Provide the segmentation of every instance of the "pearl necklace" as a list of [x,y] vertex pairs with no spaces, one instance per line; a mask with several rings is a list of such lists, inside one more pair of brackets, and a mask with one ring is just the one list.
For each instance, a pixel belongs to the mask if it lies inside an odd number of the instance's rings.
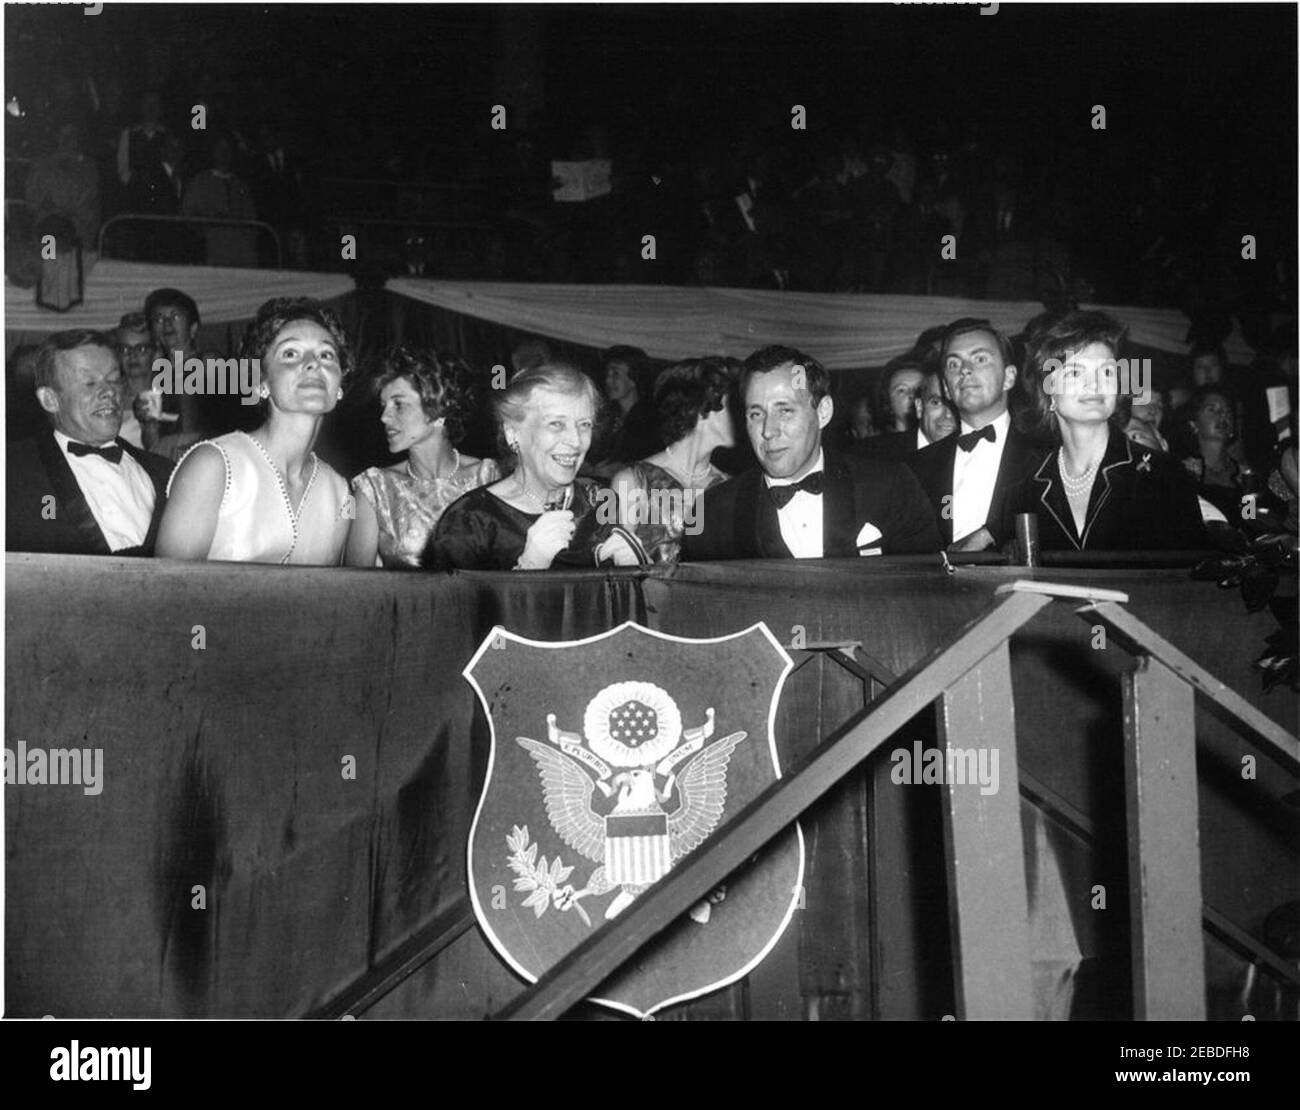
[[687,477],[688,481],[682,482],[683,489],[694,488],[699,488],[702,482],[708,478],[712,470],[711,460],[706,459],[703,468],[698,470],[688,476],[685,469],[678,466],[673,458],[673,451],[671,446],[665,449],[665,455],[673,465],[675,472],[673,476],[678,478]]
[[[520,477],[520,486],[522,495],[537,505],[540,510],[544,512],[548,511],[548,500],[544,498],[540,498],[529,489],[526,481],[521,472]],[[567,508],[568,498],[566,494],[566,506]]]
[[1093,483],[1099,467],[1100,458],[1095,458],[1082,474],[1074,478],[1066,472],[1063,455],[1058,447],[1058,467],[1067,496],[1073,498],[1078,498],[1089,491]]
[[445,476],[438,474],[433,474],[423,478],[411,469],[411,461],[409,456],[406,461],[406,473],[414,480],[418,482],[444,482],[449,478],[454,478],[460,469],[460,452],[453,447],[451,452],[455,460],[451,469],[451,473]]

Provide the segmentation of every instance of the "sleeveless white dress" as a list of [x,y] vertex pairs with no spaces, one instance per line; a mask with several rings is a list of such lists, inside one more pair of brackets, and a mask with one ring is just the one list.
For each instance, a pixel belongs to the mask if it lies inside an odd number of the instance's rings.
[[226,484],[219,510],[218,523],[207,558],[213,560],[302,565],[337,565],[341,562],[351,522],[355,517],[355,503],[344,478],[312,453],[310,475],[296,515],[293,511],[283,478],[261,445],[245,432],[235,432],[195,444],[184,456],[203,448],[216,448],[225,460]]

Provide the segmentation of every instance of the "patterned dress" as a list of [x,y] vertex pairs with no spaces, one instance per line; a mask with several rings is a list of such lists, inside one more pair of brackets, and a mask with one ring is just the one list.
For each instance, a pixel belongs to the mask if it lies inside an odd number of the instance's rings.
[[696,516],[698,500],[705,490],[726,480],[727,476],[711,464],[703,482],[689,494],[667,470],[646,460],[632,464],[629,468],[633,478],[628,505],[624,507],[630,518],[628,526],[615,529],[630,543],[643,565],[678,562],[680,555],[683,536],[687,530],[700,524]]
[[371,468],[353,478],[352,487],[357,497],[364,497],[374,509],[379,527],[377,563],[390,568],[420,568],[422,554],[444,510],[470,490],[495,480],[496,468],[492,459],[462,466],[449,478],[420,478],[412,474],[407,463],[399,470]]

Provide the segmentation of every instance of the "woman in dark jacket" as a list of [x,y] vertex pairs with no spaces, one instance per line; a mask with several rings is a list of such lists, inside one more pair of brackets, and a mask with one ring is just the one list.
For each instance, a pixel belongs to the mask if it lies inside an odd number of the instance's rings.
[[1000,545],[1011,538],[1017,513],[1037,513],[1041,550],[1168,550],[1205,548],[1208,543],[1193,482],[1182,466],[1167,455],[1131,442],[1122,431],[1128,419],[1132,396],[1147,379],[1129,371],[1137,368],[1117,361],[1124,330],[1112,317],[1098,311],[1074,311],[1034,336],[1026,353],[1023,385],[1031,400],[1021,418],[1027,432],[1050,438],[1057,445],[1034,473],[1010,491],[994,537]]

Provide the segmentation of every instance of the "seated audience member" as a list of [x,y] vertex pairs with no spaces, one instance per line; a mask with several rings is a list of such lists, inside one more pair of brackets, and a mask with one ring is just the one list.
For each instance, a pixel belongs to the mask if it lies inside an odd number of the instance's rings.
[[846,448],[858,444],[866,444],[881,437],[876,424],[872,401],[869,396],[863,395],[852,405],[846,430],[847,434],[844,444]]
[[407,456],[388,468],[371,467],[353,479],[357,513],[349,535],[346,563],[351,566],[368,567],[380,562],[389,568],[419,568],[423,552],[444,509],[463,494],[501,477],[495,460],[462,456],[456,446],[462,440],[473,406],[470,369],[461,359],[433,351],[399,347],[390,353],[372,387],[381,402],[381,420],[386,431],[389,452]]
[[[249,187],[234,171],[234,146],[229,136],[218,134],[211,143],[211,168],[195,175],[186,186],[182,206],[182,215],[214,219],[251,221],[258,218]],[[207,225],[202,229],[206,245],[206,265],[253,268],[257,266],[257,234],[255,230],[236,226]]]
[[1236,527],[1242,523],[1242,496],[1256,491],[1253,471],[1241,463],[1231,449],[1237,440],[1236,399],[1224,386],[1211,384],[1197,390],[1188,406],[1189,428],[1192,439],[1191,452],[1181,461],[1196,482],[1199,495],[1216,507]]
[[942,342],[940,366],[945,392],[960,418],[960,434],[948,437],[914,454],[905,461],[918,477],[929,498],[944,542],[957,550],[980,550],[993,545],[993,536],[985,524],[1000,520],[1006,491],[1034,471],[1042,455],[1030,439],[1013,426],[1007,400],[1018,376],[1011,342],[985,320],[965,318],[950,324]]
[[334,311],[310,299],[275,298],[263,304],[243,337],[239,357],[259,360],[261,375],[259,413],[264,419],[252,433],[236,432],[196,444],[182,460],[172,478],[157,547],[159,557],[288,564],[339,565],[355,510],[345,480],[312,452],[322,421],[343,396],[342,386],[351,368],[351,349]]
[[1057,443],[1031,476],[1014,485],[1005,498],[1001,520],[991,529],[998,544],[1012,539],[1016,513],[1036,513],[1040,540],[1042,550],[1163,550],[1200,548],[1208,546],[1194,487],[1176,461],[1157,450],[1137,446],[1120,431],[1128,422],[1128,397],[1120,397],[1116,363],[1123,338],[1123,327],[1108,315],[1093,310],[1071,312],[1035,336],[1026,352],[1025,389],[1032,400],[1023,417],[1029,432]]
[[958,423],[954,410],[944,394],[942,380],[938,373],[926,373],[912,403],[917,421],[916,431],[895,433],[870,440],[861,446],[864,454],[903,461],[932,444],[940,441],[957,430]]
[[598,517],[596,483],[578,476],[590,444],[600,394],[589,377],[566,363],[553,361],[516,373],[508,387],[493,399],[505,446],[518,461],[510,476],[467,493],[444,510],[424,555],[424,565],[433,569],[544,570],[554,566],[593,566],[602,536]]
[[[141,425],[144,448],[175,462],[191,445],[206,437],[208,423],[203,396],[167,393],[163,395],[161,407],[151,404],[149,397],[137,397],[133,410]],[[170,361],[179,360],[183,368],[186,359],[205,357],[196,344],[200,320],[197,304],[186,294],[178,289],[164,288],[152,291],[145,300],[144,315],[152,331],[156,356]]]
[[[143,313],[128,313],[123,315],[114,334],[116,350],[123,375],[123,417],[120,436],[137,447],[144,449],[143,426],[134,411],[139,395],[152,389],[155,345],[148,323]],[[144,403],[144,411],[150,412],[148,399]]]
[[26,199],[33,218],[38,224],[50,216],[65,216],[73,225],[85,258],[89,261],[98,249],[97,241],[101,212],[98,169],[95,163],[84,151],[82,128],[77,123],[69,121],[58,128],[55,151],[33,163],[27,177],[25,188]]
[[170,464],[118,438],[122,415],[121,400],[122,377],[111,337],[88,329],[52,334],[38,349],[35,374],[35,396],[52,425],[32,438],[10,444],[7,454],[7,549],[13,551],[108,555],[148,555],[153,551]]
[[702,494],[728,477],[710,461],[714,449],[730,447],[735,443],[732,403],[741,364],[737,359],[708,358],[679,362],[660,373],[653,393],[660,435],[669,444],[664,450],[617,472],[610,484],[617,497],[619,533],[627,540],[630,548],[613,555],[617,565],[669,563],[679,559],[684,531],[698,523],[697,507]]
[[138,121],[121,132],[117,150],[117,170],[124,192],[125,210],[138,213],[175,213],[168,177],[162,166],[168,132],[161,122],[161,101],[156,92],[147,92],[140,97]]
[[605,478],[620,467],[647,457],[662,449],[663,445],[657,430],[655,414],[651,399],[653,373],[650,361],[644,352],[635,347],[617,346],[607,351],[603,358],[604,383],[610,414],[601,430],[598,459],[594,459],[590,471]]
[[792,348],[773,346],[758,350],[745,361],[740,382],[741,410],[759,465],[707,491],[698,509],[702,531],[683,536],[683,557],[695,561],[740,558],[813,558],[927,552],[938,550],[941,542],[919,484],[902,464],[835,453],[823,450],[822,435],[833,415],[833,402],[828,393],[829,374],[817,361]]
[[1297,446],[1293,436],[1283,443],[1277,453],[1277,461],[1269,476],[1268,487],[1281,509],[1276,518],[1276,528],[1293,536],[1300,532],[1300,501],[1297,492]]
[[1170,450],[1168,442],[1161,431],[1165,408],[1164,392],[1153,388],[1147,401],[1143,403],[1138,399],[1133,400],[1128,422],[1124,429],[1127,436],[1136,443],[1166,453]]
[[882,435],[913,433],[916,426],[913,402],[925,376],[925,370],[922,363],[909,354],[891,361],[885,368],[878,411],[884,414]]

